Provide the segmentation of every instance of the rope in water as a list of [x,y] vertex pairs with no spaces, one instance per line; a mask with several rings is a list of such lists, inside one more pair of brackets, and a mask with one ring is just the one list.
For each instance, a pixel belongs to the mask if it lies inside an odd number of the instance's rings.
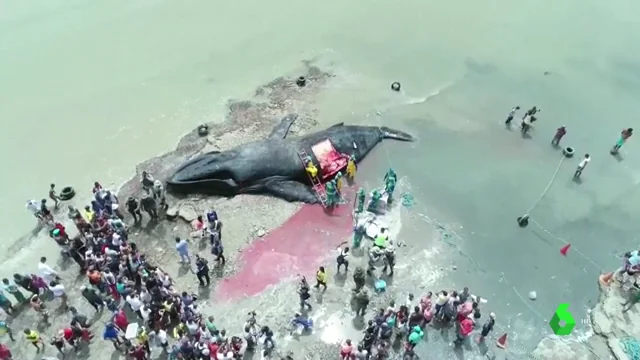
[[[487,273],[473,257],[467,254],[458,246],[449,240],[451,236],[442,224],[436,222],[435,225],[428,217],[426,219],[419,215],[418,219],[434,226],[441,232],[441,241],[453,248],[461,255],[465,257],[483,273]],[[504,272],[500,272],[500,281],[511,287],[511,289],[532,313],[536,315],[545,324],[549,321],[529,304],[529,303],[511,283],[506,278]],[[551,179],[544,190],[534,204],[528,209],[527,214],[535,209],[535,208],[544,197],[551,187],[566,157],[563,155]],[[569,242],[555,235],[541,226],[541,225],[531,218],[533,223],[546,233],[566,244]],[[602,272],[602,268],[588,257],[574,248],[574,251],[582,256]],[[384,142],[381,143],[384,150],[390,167],[394,167],[390,155]],[[402,199],[405,206],[405,197],[407,202],[413,204],[413,197],[408,194],[403,194]],[[504,333],[508,333],[506,329],[495,323],[495,327]],[[454,230],[450,232],[461,238]],[[640,360],[640,358],[635,358],[632,360]],[[601,358],[594,353],[595,356],[600,359]],[[380,124],[378,127],[381,128]]]
[[525,215],[529,215],[531,211],[533,211],[535,208],[540,202],[544,197],[551,187],[556,178],[563,163],[566,157],[562,155],[561,159],[551,179],[539,197],[531,206],[525,213]]
[[629,337],[621,340],[620,342],[620,346],[625,352],[631,360],[640,360],[640,342],[634,338]]
[[[530,219],[534,225],[536,225],[541,230],[552,237],[553,238],[566,245],[566,244],[570,244],[570,242],[552,233],[544,228],[543,226],[533,219]],[[576,247],[572,245],[572,251],[573,251],[580,255],[586,260],[599,270],[602,273],[604,273],[603,267],[598,264],[583,253],[576,248]]]

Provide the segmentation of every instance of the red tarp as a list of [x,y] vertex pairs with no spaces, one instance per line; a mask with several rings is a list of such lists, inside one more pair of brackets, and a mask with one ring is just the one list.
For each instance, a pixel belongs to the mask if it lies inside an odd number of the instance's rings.
[[315,156],[318,160],[320,164],[320,170],[323,181],[333,176],[338,172],[346,167],[349,159],[348,155],[340,153],[334,148],[330,140],[328,139],[312,146],[312,150]]

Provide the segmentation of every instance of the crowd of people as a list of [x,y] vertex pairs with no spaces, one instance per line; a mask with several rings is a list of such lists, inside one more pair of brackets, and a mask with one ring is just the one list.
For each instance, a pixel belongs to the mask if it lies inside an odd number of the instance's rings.
[[[103,340],[112,342],[115,348],[135,360],[147,360],[154,349],[167,354],[170,359],[202,360],[209,359],[228,360],[241,358],[246,351],[259,351],[263,358],[293,359],[292,353],[283,357],[277,350],[273,330],[266,326],[259,326],[254,312],[249,313],[243,328],[237,335],[230,335],[216,323],[215,318],[202,313],[197,295],[179,291],[170,276],[160,268],[149,263],[131,238],[117,196],[96,182],[93,188],[94,199],[81,211],[69,205],[67,215],[77,227],[77,236],[70,236],[62,222],[52,216],[60,203],[52,185],[49,195],[55,203],[53,211],[47,207],[47,200],[28,202],[27,207],[42,222],[50,227],[50,235],[60,245],[62,254],[74,260],[87,279],[80,289],[82,296],[99,314],[108,311],[109,315],[101,334]],[[405,359],[414,359],[414,348],[422,339],[428,325],[454,323],[457,336],[456,344],[461,344],[470,335],[480,318],[479,300],[466,289],[459,291],[441,291],[434,296],[430,292],[417,301],[411,293],[404,304],[398,306],[392,302],[387,308],[374,310],[360,342],[346,340],[340,347],[340,359],[386,359],[394,346],[404,343],[403,352]],[[48,298],[59,299],[61,307],[69,313],[69,323],[53,333],[47,341],[34,329],[23,329],[24,337],[40,352],[50,343],[62,354],[81,349],[81,344],[94,341],[93,327],[89,316],[70,304],[66,290],[57,271],[48,264],[45,256],[37,265],[37,273],[14,274],[13,280],[3,279],[3,290],[0,294],[0,305],[9,315],[15,310],[12,302],[5,294],[11,294],[18,303],[30,305],[45,323],[49,323]],[[396,253],[386,229],[373,242],[364,246],[368,255],[368,269],[358,266],[353,271],[354,287],[352,291],[357,317],[366,317],[371,295],[366,281],[373,279],[373,292],[385,291],[386,283],[376,274],[378,266],[389,276],[393,276]],[[148,173],[143,171],[142,180],[143,193],[139,200],[133,197],[126,198],[125,207],[136,225],[142,221],[142,210],[149,215],[149,221],[158,221],[158,210],[167,207],[163,186]],[[211,211],[192,222],[195,237],[209,239],[214,260],[222,266],[225,262],[222,240],[222,224],[215,212]],[[195,265],[195,273],[202,287],[210,285],[208,260],[198,255],[192,258],[188,239],[175,237],[176,249],[182,264]],[[312,307],[309,301],[311,288],[303,276],[298,287],[301,310],[291,319],[291,325],[304,331],[311,329],[314,322],[307,316]],[[340,247],[337,259],[337,271],[349,271],[350,247]],[[315,289],[325,291],[328,285],[326,269],[322,266],[317,271]],[[491,313],[482,328],[480,342],[492,330],[496,315]],[[10,349],[5,345],[0,345],[0,360],[9,359]],[[14,336],[6,322],[1,322],[0,329]]]
[[[52,185],[49,194],[54,203],[54,209],[48,208],[46,199],[28,202],[27,207],[42,224],[49,227],[51,236],[61,248],[62,255],[73,259],[86,277],[86,283],[80,288],[82,296],[95,310],[98,317],[105,311],[110,312],[101,334],[104,340],[112,342],[115,348],[133,359],[141,360],[148,359],[152,351],[156,347],[173,359],[199,360],[204,359],[238,359],[246,351],[253,351],[260,346],[267,357],[274,349],[273,332],[267,327],[257,328],[256,313],[251,313],[246,323],[243,336],[229,336],[224,328],[218,328],[213,316],[205,316],[198,305],[197,295],[179,291],[170,276],[160,268],[149,263],[131,238],[117,196],[97,182],[93,186],[93,201],[81,211],[69,205],[67,215],[77,227],[77,236],[70,236],[62,222],[53,217],[60,201]],[[79,351],[82,344],[93,341],[94,337],[90,317],[69,304],[66,290],[57,271],[48,264],[46,257],[41,257],[36,273],[14,274],[13,280],[3,279],[3,288],[0,294],[0,306],[10,316],[15,312],[14,302],[32,307],[45,325],[49,325],[49,298],[59,299],[61,308],[69,313],[69,324],[55,331],[46,342],[37,330],[23,329],[24,338],[33,345],[38,353],[44,351],[46,344],[53,345],[62,355],[69,351]],[[143,171],[142,180],[143,193],[139,200],[133,197],[126,198],[125,207],[133,219],[133,225],[142,222],[142,210],[149,215],[149,221],[159,221],[158,210],[168,208],[162,183]],[[209,237],[213,256],[222,266],[225,261],[222,244],[221,222],[213,211],[197,218],[192,225],[201,238]],[[176,238],[176,248],[182,262],[191,265],[193,260],[201,287],[210,285],[208,260],[197,255],[192,260],[187,239]],[[0,360],[13,359],[9,345],[0,344]],[[15,334],[5,320],[0,325],[0,332],[8,333],[13,341]],[[15,301],[9,299],[8,294],[14,297]]]

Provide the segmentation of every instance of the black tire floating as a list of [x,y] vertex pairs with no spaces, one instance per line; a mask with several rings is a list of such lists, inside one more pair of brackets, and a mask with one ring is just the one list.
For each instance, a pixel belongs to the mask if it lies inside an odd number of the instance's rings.
[[391,85],[391,89],[394,91],[400,91],[401,87],[401,84],[398,82],[393,82]]
[[573,157],[574,153],[574,149],[571,147],[566,147],[563,149],[563,153],[565,157],[569,158]]
[[297,78],[296,83],[299,87],[302,87],[306,85],[306,78],[303,76],[301,76]]
[[72,199],[75,195],[75,191],[72,187],[68,186],[62,189],[59,196],[60,200],[62,200],[64,201]]
[[528,220],[528,216],[524,216],[522,217],[518,217],[517,220],[519,226],[523,228],[527,226],[529,222]]

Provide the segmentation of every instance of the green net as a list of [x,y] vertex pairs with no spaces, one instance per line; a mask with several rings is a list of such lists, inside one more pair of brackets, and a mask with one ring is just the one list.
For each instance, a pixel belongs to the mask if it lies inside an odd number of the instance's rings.
[[640,360],[640,342],[634,338],[628,337],[620,340],[620,346],[625,352],[631,360]]
[[414,197],[411,194],[407,193],[403,193],[401,196],[401,201],[402,205],[408,208],[412,207],[415,203]]

